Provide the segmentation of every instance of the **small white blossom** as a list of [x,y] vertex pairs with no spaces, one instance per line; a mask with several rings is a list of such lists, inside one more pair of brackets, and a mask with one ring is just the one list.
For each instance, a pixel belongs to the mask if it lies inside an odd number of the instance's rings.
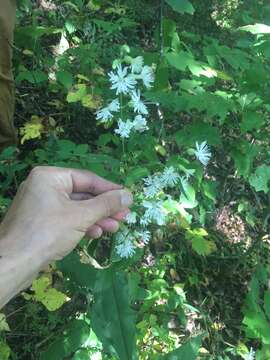
[[152,68],[149,66],[145,65],[143,68],[141,73],[140,76],[146,88],[151,88],[154,81],[154,76]]
[[207,165],[211,157],[211,152],[209,151],[209,147],[207,146],[207,142],[205,141],[200,144],[197,141],[196,144],[196,148],[195,155],[198,160],[205,166]]
[[139,56],[131,60],[131,69],[132,73],[137,73],[137,74],[141,73],[143,66],[144,61],[142,56]]
[[134,238],[133,234],[131,234],[127,228],[122,229],[124,230],[118,232],[116,235],[116,242],[117,244],[115,248],[118,255],[122,258],[128,258],[132,256],[135,252]]
[[133,127],[133,123],[129,120],[128,120],[125,122],[120,119],[119,118],[118,124],[118,128],[114,130],[116,134],[120,135],[120,137],[124,138],[128,138]]
[[143,222],[148,223],[154,222],[158,225],[160,226],[165,225],[166,221],[166,213],[164,212],[163,205],[161,201],[157,202],[143,201],[143,207],[147,209],[146,210],[143,217]]
[[142,230],[140,231],[136,231],[136,237],[140,239],[145,245],[149,243],[151,236],[150,231],[146,230]]
[[97,118],[97,120],[102,121],[100,122],[104,123],[112,119],[113,117],[113,115],[108,107],[106,107],[101,109],[96,112]]
[[137,216],[136,212],[131,212],[127,214],[125,218],[126,221],[129,225],[134,224],[135,224],[137,220]]
[[178,182],[180,178],[179,174],[175,171],[174,167],[170,166],[171,167],[166,167],[161,177],[161,180],[164,185],[164,187],[174,187]]
[[146,197],[152,198],[156,196],[162,189],[163,188],[163,184],[159,176],[150,176],[146,178],[145,177],[144,182],[146,186],[144,189],[144,193]]
[[250,353],[246,355],[245,360],[255,360],[255,356],[256,354],[252,347],[251,347],[249,352]]
[[125,94],[134,89],[134,87],[137,83],[134,77],[129,74],[128,73],[128,69],[129,68],[125,67],[123,69],[121,64],[117,66],[116,74],[112,70],[109,74],[108,73],[109,77],[111,84],[112,82],[111,89],[116,90],[116,94],[118,95],[122,93]]
[[140,114],[147,115],[148,113],[147,107],[146,107],[144,103],[140,98],[141,97],[140,90],[133,90],[131,93],[131,104],[134,109],[134,112],[136,112]]
[[119,99],[115,99],[108,105],[108,109],[112,112],[119,112],[120,110],[120,104]]
[[141,132],[143,132],[149,129],[147,125],[147,122],[145,118],[141,115],[137,115],[133,121],[133,124],[134,130]]
[[103,123],[104,123],[112,119],[113,117],[112,111],[113,112],[118,112],[120,109],[120,104],[118,99],[116,99],[112,101],[108,106],[101,109],[96,112],[97,118],[97,120],[99,120]]

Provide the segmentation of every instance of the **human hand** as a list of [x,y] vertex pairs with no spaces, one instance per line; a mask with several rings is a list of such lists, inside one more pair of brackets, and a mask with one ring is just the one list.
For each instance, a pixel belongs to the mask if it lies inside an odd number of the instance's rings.
[[30,174],[26,180],[20,187],[16,196],[5,218],[0,227],[0,256],[28,252],[36,256],[42,257],[44,263],[62,258],[71,251],[85,234],[92,237],[99,237],[103,231],[115,232],[118,228],[118,222],[128,213],[128,208],[132,203],[132,197],[131,193],[117,185],[101,178],[94,174],[87,171],[52,167],[36,167]]

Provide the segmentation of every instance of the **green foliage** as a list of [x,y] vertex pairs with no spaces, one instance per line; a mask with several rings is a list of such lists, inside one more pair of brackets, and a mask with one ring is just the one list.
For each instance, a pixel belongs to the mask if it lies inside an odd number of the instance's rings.
[[[270,9],[268,2],[200,0],[132,1],[82,0],[37,2],[22,0],[17,13],[18,24],[15,35],[14,67],[17,90],[17,107],[16,122],[19,128],[19,148],[9,147],[0,154],[0,214],[4,215],[19,185],[33,166],[42,165],[79,168],[92,171],[133,190],[138,223],[142,217],[139,206],[145,199],[145,178],[155,176],[160,180],[165,168],[173,167],[180,177],[177,186],[159,189],[158,197],[163,200],[162,211],[168,216],[166,225],[150,224],[151,240],[144,248],[140,238],[136,239],[135,257],[123,260],[116,251],[117,237],[104,236],[101,241],[83,239],[76,250],[58,263],[48,282],[43,276],[32,284],[32,289],[3,309],[11,332],[4,321],[0,338],[0,359],[78,359],[130,360],[187,359],[232,360],[246,357],[253,347],[258,360],[269,360],[270,292],[266,289],[269,263],[269,185],[270,175],[269,118],[270,51],[269,32]],[[136,56],[143,56],[145,64],[155,71],[153,87],[141,90],[141,96],[149,108],[148,131],[134,133],[127,139],[119,138],[114,131],[117,125],[115,117],[104,124],[96,121],[96,111],[115,98],[107,74],[120,62],[127,67]],[[206,167],[198,160],[195,148],[206,141],[211,157]],[[131,104],[123,95],[121,117],[125,120],[130,113]],[[92,258],[107,269],[101,270],[94,268]],[[21,305],[26,315],[24,320],[19,309]],[[136,231],[138,224],[127,228]]]

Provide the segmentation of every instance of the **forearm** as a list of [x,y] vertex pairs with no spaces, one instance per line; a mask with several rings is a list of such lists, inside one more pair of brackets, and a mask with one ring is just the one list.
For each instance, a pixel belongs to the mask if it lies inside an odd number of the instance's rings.
[[21,291],[28,287],[41,269],[45,265],[42,261],[40,257],[35,254],[24,252],[26,253],[18,253],[6,255],[1,256],[0,261],[0,309],[12,298]]

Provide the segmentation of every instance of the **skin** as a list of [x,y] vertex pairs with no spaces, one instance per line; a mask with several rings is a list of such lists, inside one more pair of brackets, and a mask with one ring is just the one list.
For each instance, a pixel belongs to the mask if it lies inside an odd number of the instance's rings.
[[88,171],[50,167],[37,167],[31,172],[26,180],[20,187],[8,212],[0,226],[0,308],[6,304],[12,297],[29,285],[39,271],[53,261],[61,259],[74,249],[84,235],[94,238],[101,236],[104,231],[113,232],[118,231],[119,223],[128,212],[128,208],[133,202],[131,193],[120,186],[103,179]]

